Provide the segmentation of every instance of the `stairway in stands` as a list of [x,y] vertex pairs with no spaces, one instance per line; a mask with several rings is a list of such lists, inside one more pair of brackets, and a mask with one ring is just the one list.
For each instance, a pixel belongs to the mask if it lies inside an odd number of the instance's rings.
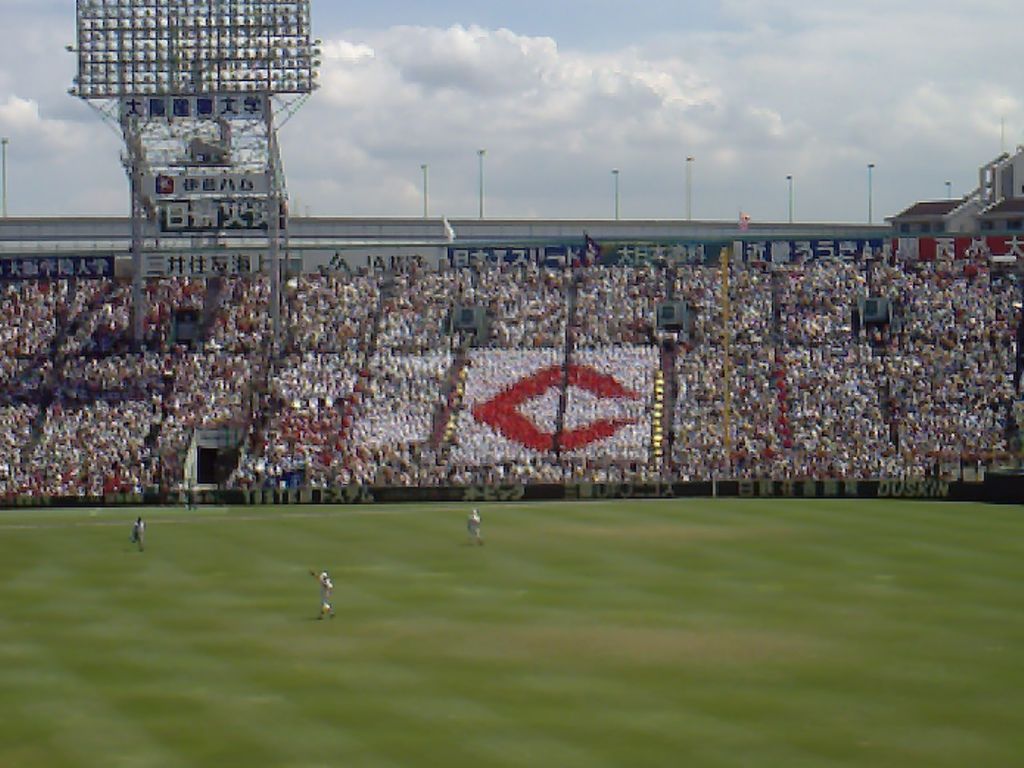
[[569,369],[572,364],[575,345],[577,322],[577,309],[579,289],[579,284],[582,280],[582,273],[579,269],[565,272],[563,276],[567,306],[567,318],[565,334],[565,340],[555,433],[552,449],[555,453],[560,455],[568,400],[568,377]]
[[887,371],[886,378],[877,383],[877,390],[880,410],[884,421],[888,427],[889,437],[893,447],[899,450],[900,444],[900,423],[898,399],[892,390],[891,377]]
[[217,318],[221,311],[225,298],[225,290],[224,277],[213,277],[206,280],[206,289],[200,325],[200,340],[208,339],[215,326]]
[[456,353],[451,367],[442,386],[440,403],[434,415],[430,445],[437,455],[440,461],[446,461],[455,435],[457,420],[462,410],[465,390],[465,381],[468,374],[469,354],[469,342],[467,338]]
[[381,284],[376,307],[365,319],[360,327],[358,338],[366,340],[365,346],[361,351],[360,359],[357,369],[357,378],[353,394],[341,403],[335,403],[335,409],[340,411],[342,417],[343,431],[339,437],[343,442],[348,440],[353,426],[361,414],[362,394],[366,391],[370,376],[370,364],[378,348],[380,333],[389,299],[394,296],[395,286],[394,281],[385,279]]
[[[36,406],[36,413],[32,421],[30,437],[22,446],[21,457],[23,463],[27,462],[42,436],[42,431],[45,424],[47,412],[52,403],[57,380],[55,372],[58,368],[61,350],[68,336],[71,326],[71,318],[58,310],[55,315],[55,334],[44,357],[51,363],[50,375],[37,387],[38,399]],[[22,375],[24,377],[33,373],[34,365],[26,368]],[[73,293],[66,298],[69,303],[73,300]],[[43,361],[42,355],[38,361],[41,365]],[[75,281],[69,281],[73,286]]]
[[783,282],[789,279],[788,273],[780,269],[772,270],[771,279],[773,366],[771,374],[771,381],[776,400],[775,433],[778,440],[786,451],[790,451],[794,446],[792,430],[789,418],[790,408],[790,400],[787,376],[787,366],[784,349],[786,345],[783,318],[787,310],[783,296],[784,288]]
[[[117,289],[117,282],[105,282],[97,293],[79,313],[72,315],[57,314],[55,334],[48,351],[48,356],[52,366],[48,376],[40,385],[37,391],[39,400],[38,410],[32,425],[31,437],[22,447],[23,462],[32,454],[41,439],[49,411],[61,386],[64,382],[64,370],[68,357],[65,347],[69,339],[94,315],[98,314],[105,303],[112,299]],[[68,305],[72,305],[75,288],[69,288]]]
[[675,373],[677,350],[677,344],[674,340],[670,343],[666,343],[661,349],[659,369],[655,372],[652,420],[652,466],[663,472],[668,470],[668,458],[671,448],[669,437],[672,433],[672,423],[677,393],[677,384]]
[[787,378],[787,369],[784,357],[780,350],[775,350],[775,363],[772,373],[772,381],[776,396],[776,436],[787,451],[794,447],[792,428],[789,420],[790,402]]
[[[474,346],[485,347],[490,339],[476,339],[463,332],[450,328],[453,341],[458,339],[458,348],[455,353],[452,365],[442,385],[441,402],[434,415],[430,444],[439,465],[447,465],[455,439],[459,418],[465,407],[465,387],[471,365],[469,351]],[[472,289],[477,292],[480,288],[480,275],[475,269],[467,273],[470,277]]]

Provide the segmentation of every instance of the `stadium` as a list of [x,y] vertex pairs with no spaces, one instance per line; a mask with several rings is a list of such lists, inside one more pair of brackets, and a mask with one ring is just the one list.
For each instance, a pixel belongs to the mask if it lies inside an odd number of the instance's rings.
[[[1019,764],[1020,620],[1024,303],[1024,146],[980,165],[977,189],[956,199],[915,202],[877,224],[617,219],[495,219],[479,218],[291,216],[275,123],[316,90],[317,51],[306,2],[250,2],[252,16],[218,18],[205,2],[79,2],[76,92],[123,132],[132,217],[0,217],[0,578],[0,703],[0,765],[441,765],[550,766]],[[331,570],[338,621],[320,622],[309,570]],[[227,36],[264,40],[287,57],[225,47]],[[467,547],[461,527],[478,508],[487,547]],[[151,55],[184,32],[195,38],[178,58]],[[146,545],[127,532],[135,518],[149,522]]]

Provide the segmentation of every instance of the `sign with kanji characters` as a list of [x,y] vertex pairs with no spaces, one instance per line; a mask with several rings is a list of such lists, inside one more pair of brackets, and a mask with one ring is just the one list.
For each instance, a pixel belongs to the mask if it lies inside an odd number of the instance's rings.
[[454,267],[464,267],[479,264],[539,264],[558,268],[565,265],[572,254],[572,249],[564,245],[552,246],[499,247],[491,246],[469,247],[448,247],[448,262]]
[[603,243],[598,264],[612,266],[635,266],[677,264],[710,265],[717,264],[723,247],[732,247],[732,241],[718,241],[714,242],[683,242],[671,243],[621,242]]
[[185,200],[175,200],[161,203],[158,209],[159,230],[164,233],[195,233],[225,231],[260,230],[268,230],[270,219],[267,200],[257,197],[226,200],[207,198],[193,198]]
[[269,108],[267,100],[261,95],[223,94],[212,95],[148,96],[125,96],[120,101],[120,115],[122,121],[163,119],[168,120],[182,119],[201,120],[239,119],[260,120],[265,118]]
[[864,258],[876,258],[886,255],[888,243],[882,238],[867,239],[859,238],[850,239],[766,240],[745,240],[742,244],[742,255],[745,262],[765,262],[785,264],[798,264],[835,259],[854,261]]
[[0,258],[0,280],[11,281],[47,279],[65,279],[69,278],[96,279],[113,277],[115,260],[114,256],[36,256],[16,256]]
[[196,252],[147,253],[143,255],[143,275],[148,278],[169,277],[196,277],[241,276],[256,274],[261,271],[264,253],[260,251],[236,252]]
[[898,238],[897,242],[900,255],[903,259],[925,261],[946,260],[993,261],[1011,263],[1024,260],[1024,235],[1004,236],[958,236],[943,237]]
[[270,175],[263,173],[211,173],[203,174],[192,172],[177,174],[148,174],[143,177],[143,194],[151,198],[164,200],[188,197],[217,196],[221,197],[270,194]]
[[642,242],[609,242],[596,244],[597,258],[585,253],[586,246],[582,237],[579,245],[553,244],[538,246],[468,246],[448,248],[448,261],[454,267],[463,267],[478,264],[513,264],[526,263],[555,268],[580,265],[584,263],[608,266],[639,266],[651,264],[717,264],[724,242],[662,244]]

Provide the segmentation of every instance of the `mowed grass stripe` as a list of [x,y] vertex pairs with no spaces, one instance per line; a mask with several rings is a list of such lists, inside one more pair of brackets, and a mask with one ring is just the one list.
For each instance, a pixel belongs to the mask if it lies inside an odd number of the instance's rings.
[[[1021,577],[1019,510],[940,504],[688,500],[677,502],[482,506],[486,547],[465,545],[465,505],[355,509],[163,511],[152,513],[148,552],[135,554],[127,545],[129,513],[46,513],[44,529],[30,513],[0,515],[0,661],[0,703],[18,714],[0,722],[0,765],[679,765],[1011,765],[1023,746],[1015,721],[1024,690],[1015,652],[1024,636],[1018,609]],[[315,622],[317,589],[307,570],[327,566],[336,579],[339,619]]]

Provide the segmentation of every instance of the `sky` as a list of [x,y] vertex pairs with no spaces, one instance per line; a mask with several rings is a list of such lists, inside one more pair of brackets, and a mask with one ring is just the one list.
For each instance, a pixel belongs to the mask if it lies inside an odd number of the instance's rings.
[[[734,220],[741,211],[762,222],[788,220],[790,175],[796,221],[865,222],[868,214],[868,163],[874,163],[870,192],[875,221],[927,199],[968,193],[978,185],[978,166],[1024,142],[1024,67],[1019,58],[1020,0],[814,0],[633,0],[405,1],[313,0],[314,34],[324,42],[321,87],[279,134],[293,213],[327,216],[419,216],[423,209],[421,164],[428,165],[430,215],[471,218],[478,214],[478,149],[484,148],[485,214],[495,218],[612,218],[617,168],[621,218],[684,218],[687,204],[686,157],[693,157],[690,205],[694,219]],[[124,214],[128,208],[127,183],[120,163],[121,137],[89,105],[69,95],[77,61],[63,48],[75,38],[75,4],[69,0],[0,0],[0,135],[8,137],[9,215]]]

